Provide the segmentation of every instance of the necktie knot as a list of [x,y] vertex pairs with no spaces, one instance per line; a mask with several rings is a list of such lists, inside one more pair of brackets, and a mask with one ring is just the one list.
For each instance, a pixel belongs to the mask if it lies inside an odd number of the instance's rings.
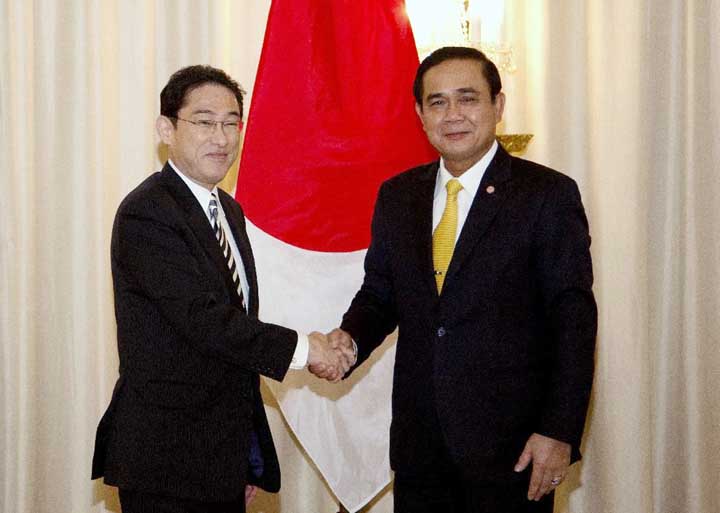
[[214,194],[212,194],[209,204],[209,211],[210,215],[213,220],[217,220],[218,214],[218,207],[217,200]]
[[452,179],[446,183],[446,187],[447,193],[449,197],[456,197],[460,190],[464,189],[462,185],[457,179]]

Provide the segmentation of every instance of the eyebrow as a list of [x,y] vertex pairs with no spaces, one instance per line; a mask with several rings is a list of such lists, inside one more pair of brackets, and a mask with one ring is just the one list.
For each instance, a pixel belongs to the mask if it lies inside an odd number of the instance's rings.
[[[464,94],[470,93],[473,94],[479,94],[479,91],[472,87],[462,87],[451,91],[451,93]],[[426,101],[430,101],[430,100],[443,97],[448,95],[445,93],[434,93],[430,94],[426,97]]]
[[[191,115],[202,114],[209,114],[213,115],[217,113],[213,111],[208,109],[200,109],[192,112]],[[239,112],[235,111],[232,111],[227,114],[233,116],[234,115],[239,117],[240,116]]]
[[445,96],[445,94],[441,93],[432,93],[434,94],[430,94],[424,99],[427,101],[438,98],[441,98]]

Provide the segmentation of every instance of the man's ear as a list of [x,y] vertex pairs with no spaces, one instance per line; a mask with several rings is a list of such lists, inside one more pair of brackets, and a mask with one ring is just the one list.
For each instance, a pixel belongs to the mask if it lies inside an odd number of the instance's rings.
[[172,122],[168,117],[162,115],[157,118],[156,123],[156,129],[158,134],[160,138],[164,144],[169,145],[173,144],[174,140],[175,132],[175,127]]
[[425,128],[425,124],[424,122],[422,106],[416,102],[415,105],[415,110],[423,126],[423,128]]
[[495,111],[495,116],[496,124],[501,122],[503,116],[505,103],[505,96],[503,92],[499,92],[496,97],[494,105]]

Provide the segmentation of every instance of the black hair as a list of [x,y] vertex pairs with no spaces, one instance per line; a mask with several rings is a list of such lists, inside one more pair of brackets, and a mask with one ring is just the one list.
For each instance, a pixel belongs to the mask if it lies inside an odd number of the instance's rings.
[[502,87],[500,76],[496,65],[481,51],[471,47],[456,47],[443,47],[436,50],[429,55],[422,61],[417,70],[413,86],[413,93],[417,104],[422,108],[423,84],[423,79],[426,72],[431,68],[449,60],[473,60],[481,63],[483,75],[487,81],[490,89],[491,100],[494,102],[496,97],[500,92]]
[[205,84],[217,84],[227,88],[235,95],[239,106],[241,119],[243,114],[243,97],[245,92],[234,79],[222,70],[206,65],[194,65],[180,69],[172,75],[160,94],[160,114],[167,117],[175,124],[179,110],[184,106],[187,96],[191,91]]

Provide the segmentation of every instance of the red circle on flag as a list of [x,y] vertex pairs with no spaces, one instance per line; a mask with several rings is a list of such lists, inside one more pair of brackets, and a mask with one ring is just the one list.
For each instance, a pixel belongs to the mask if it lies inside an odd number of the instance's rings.
[[377,191],[382,181],[408,168],[434,159],[437,155],[429,145],[416,115],[411,90],[418,61],[414,42],[402,0],[382,2],[273,2],[270,13],[247,126],[240,166],[236,196],[250,221],[266,233],[296,247],[323,252],[347,252],[367,248],[370,237],[370,221]]

